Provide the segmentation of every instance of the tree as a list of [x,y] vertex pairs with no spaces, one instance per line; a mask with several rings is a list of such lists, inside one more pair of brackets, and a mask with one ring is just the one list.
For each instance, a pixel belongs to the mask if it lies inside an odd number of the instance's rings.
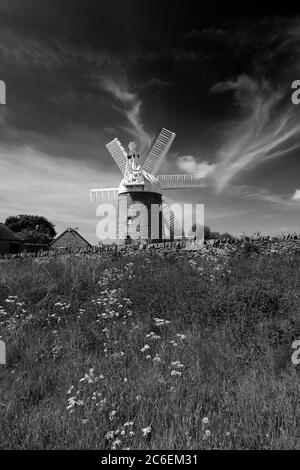
[[[230,238],[234,238],[232,235],[226,232],[221,234],[219,232],[215,232],[211,231],[210,227],[206,226],[204,226],[204,239],[207,240],[211,239]],[[196,228],[196,224],[194,224],[192,228],[192,229],[194,232]]]
[[53,240],[56,235],[56,232],[52,223],[42,216],[34,215],[20,214],[22,215],[8,217],[5,221],[5,225],[6,225],[23,241],[28,243],[49,244]]
[[211,231],[209,227],[208,226],[204,226],[204,239],[206,240],[212,238],[211,235]]
[[225,232],[221,234],[221,238],[227,238],[234,239],[235,237],[229,233],[227,232]]
[[[209,239],[214,238],[214,232],[213,234],[208,226],[204,226],[203,231],[204,229],[204,238],[205,240]],[[197,224],[193,224],[191,233],[196,232],[197,228]]]

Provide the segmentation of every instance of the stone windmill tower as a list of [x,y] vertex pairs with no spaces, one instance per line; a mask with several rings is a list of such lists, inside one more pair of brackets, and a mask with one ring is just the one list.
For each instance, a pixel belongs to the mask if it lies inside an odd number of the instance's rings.
[[[202,187],[205,183],[204,178],[196,174],[170,175],[156,175],[169,150],[176,135],[163,127],[144,163],[140,163],[140,157],[135,151],[135,143],[129,144],[129,153],[127,153],[117,138],[108,143],[106,147],[121,171],[123,178],[118,188],[103,188],[90,190],[90,202],[118,201],[118,218],[117,237],[120,244],[124,243],[132,238],[136,238],[137,228],[140,238],[153,241],[159,241],[164,238],[164,219],[170,227],[170,236],[171,240],[174,227],[174,215],[163,194],[163,190]],[[133,223],[136,216],[137,206],[139,223],[138,227]],[[135,211],[130,211],[133,206]]]

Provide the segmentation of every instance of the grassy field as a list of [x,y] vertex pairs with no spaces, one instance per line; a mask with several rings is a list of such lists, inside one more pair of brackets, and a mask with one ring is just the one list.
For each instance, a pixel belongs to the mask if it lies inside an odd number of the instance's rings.
[[300,449],[299,420],[299,367],[292,364],[292,341],[299,337],[300,287],[300,256],[248,256],[242,253],[230,256],[225,250],[202,256],[188,255],[165,259],[157,255],[143,254],[130,258],[122,257],[104,261],[98,258],[72,256],[62,258],[0,262],[0,334],[7,345],[7,366],[0,366],[0,448],[5,449],[71,449],[75,448],[120,449]]

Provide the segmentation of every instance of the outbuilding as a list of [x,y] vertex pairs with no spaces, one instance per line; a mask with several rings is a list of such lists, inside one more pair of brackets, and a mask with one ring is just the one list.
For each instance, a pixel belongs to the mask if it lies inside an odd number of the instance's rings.
[[9,229],[4,223],[0,223],[0,255],[7,254],[13,254],[18,253],[21,251],[23,243],[20,239],[18,239],[14,232]]
[[74,229],[69,227],[54,240],[50,245],[50,249],[61,249],[66,248],[74,250],[86,249],[91,246],[89,242],[83,237]]

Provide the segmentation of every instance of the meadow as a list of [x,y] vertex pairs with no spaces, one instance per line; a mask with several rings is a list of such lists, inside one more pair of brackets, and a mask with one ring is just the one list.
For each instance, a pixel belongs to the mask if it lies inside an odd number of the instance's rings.
[[292,342],[299,337],[300,287],[300,255],[269,255],[212,249],[203,254],[193,253],[163,257],[156,253],[139,253],[134,257],[64,256],[48,259],[32,259],[0,261],[0,335],[7,346],[7,365],[0,365],[0,449],[300,449],[299,414],[299,367],[292,363]]

